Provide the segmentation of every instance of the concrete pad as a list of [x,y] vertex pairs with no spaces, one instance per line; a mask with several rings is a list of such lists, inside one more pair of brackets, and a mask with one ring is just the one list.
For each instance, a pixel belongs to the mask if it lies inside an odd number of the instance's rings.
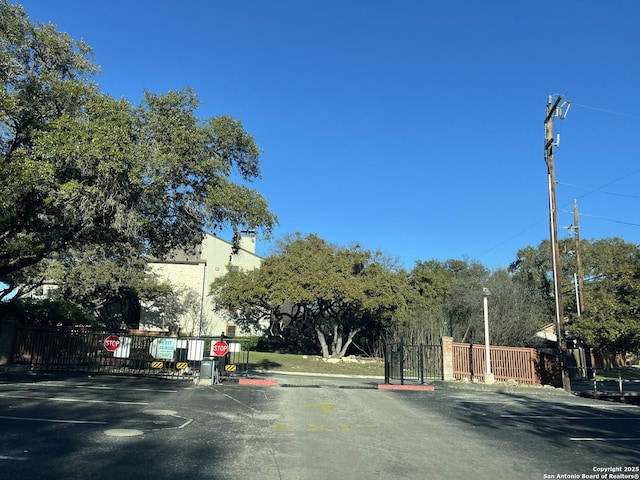
[[434,391],[435,387],[432,385],[399,385],[383,384],[379,384],[377,389],[394,390],[401,390],[424,391]]
[[238,383],[241,385],[267,386],[279,386],[279,382],[277,380],[257,379],[241,378]]

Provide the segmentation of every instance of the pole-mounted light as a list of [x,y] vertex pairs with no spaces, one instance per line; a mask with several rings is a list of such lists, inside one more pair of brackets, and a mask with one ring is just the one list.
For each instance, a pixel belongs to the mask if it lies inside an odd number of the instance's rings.
[[495,380],[491,367],[490,348],[489,330],[488,311],[488,298],[491,294],[490,290],[483,286],[483,301],[484,313],[485,345],[485,361],[484,384],[493,384]]

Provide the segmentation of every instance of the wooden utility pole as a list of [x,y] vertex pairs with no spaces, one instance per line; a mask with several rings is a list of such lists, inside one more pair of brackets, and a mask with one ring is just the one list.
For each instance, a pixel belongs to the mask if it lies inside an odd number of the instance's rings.
[[579,312],[585,312],[584,289],[584,280],[582,259],[580,237],[579,217],[578,210],[577,200],[574,200],[574,232],[576,248],[577,277],[578,281],[578,294]]
[[554,103],[549,96],[546,108],[544,156],[548,172],[549,207],[550,215],[550,237],[552,248],[552,255],[555,303],[556,311],[556,332],[561,364],[563,387],[567,392],[571,392],[570,378],[567,363],[567,347],[565,321],[562,298],[562,281],[559,244],[557,236],[557,209],[556,200],[554,156],[553,120],[556,116],[560,116],[560,103],[563,96],[558,96]]

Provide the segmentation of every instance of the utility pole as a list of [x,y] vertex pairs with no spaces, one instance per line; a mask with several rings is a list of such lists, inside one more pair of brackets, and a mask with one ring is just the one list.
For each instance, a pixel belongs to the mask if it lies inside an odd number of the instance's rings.
[[578,304],[579,312],[585,312],[584,291],[584,280],[582,259],[580,239],[580,235],[579,218],[577,200],[574,200],[574,233],[576,248],[577,277],[578,283]]
[[563,97],[559,95],[554,102],[550,95],[546,108],[544,156],[548,172],[549,205],[550,217],[550,237],[552,248],[552,255],[555,303],[556,311],[556,332],[561,364],[563,387],[567,392],[571,392],[571,387],[567,361],[567,347],[565,321],[562,298],[562,282],[559,245],[557,234],[557,221],[556,186],[553,148],[558,144],[554,141],[553,132],[553,122],[555,117],[565,118],[560,103]]

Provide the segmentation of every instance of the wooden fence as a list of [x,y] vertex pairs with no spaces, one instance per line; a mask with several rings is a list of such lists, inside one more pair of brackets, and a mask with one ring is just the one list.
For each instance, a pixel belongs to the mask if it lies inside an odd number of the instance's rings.
[[[521,383],[532,384],[541,384],[537,367],[538,359],[538,352],[532,348],[490,346],[491,368],[495,380],[504,381],[511,379]],[[453,357],[453,370],[454,378],[459,379],[465,378],[483,381],[485,370],[485,345],[472,345],[454,342],[452,351]]]

